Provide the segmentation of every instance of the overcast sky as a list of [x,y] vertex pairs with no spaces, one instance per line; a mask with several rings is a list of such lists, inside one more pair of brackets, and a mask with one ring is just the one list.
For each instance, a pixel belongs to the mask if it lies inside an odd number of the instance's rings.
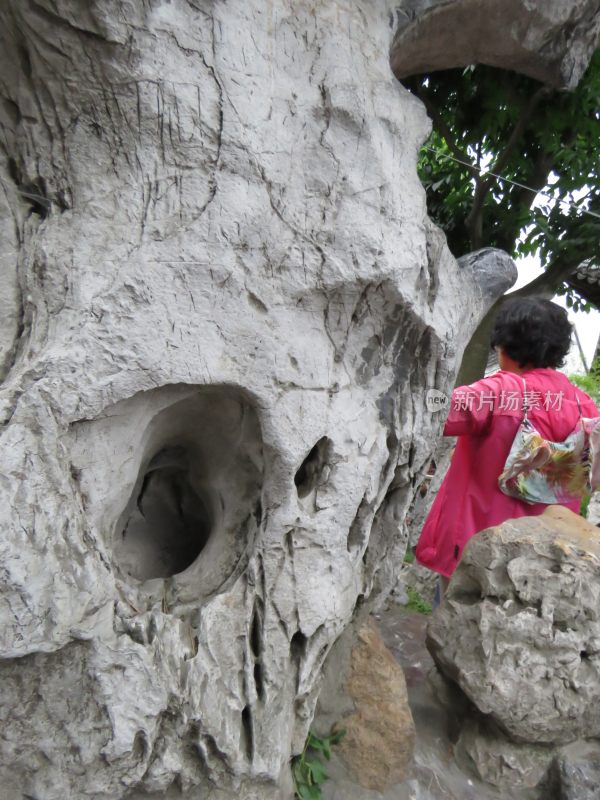
[[[570,321],[575,324],[586,360],[589,368],[600,332],[600,311],[594,310],[587,313],[583,312],[576,313],[568,309]],[[515,285],[511,290],[517,289],[528,283],[543,272],[538,258],[531,256],[516,261],[519,272],[519,277]],[[578,372],[584,372],[575,342],[568,360],[568,367]],[[566,308],[565,297],[554,297],[554,302]]]

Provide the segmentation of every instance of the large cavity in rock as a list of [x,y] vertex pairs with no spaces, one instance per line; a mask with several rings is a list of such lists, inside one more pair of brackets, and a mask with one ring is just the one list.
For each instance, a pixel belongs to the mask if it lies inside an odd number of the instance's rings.
[[[142,439],[138,474],[125,506],[114,527],[113,544],[113,559],[124,578],[141,581],[178,575],[197,563],[197,570],[210,569],[213,578],[226,578],[245,546],[249,518],[259,522],[262,467],[260,430],[257,416],[251,405],[234,390],[208,387],[162,409],[150,420]],[[137,407],[148,406],[148,397],[129,400],[125,416],[135,416]],[[160,391],[153,393],[152,402],[160,402]],[[165,387],[165,392],[173,392],[172,387]]]
[[206,544],[211,533],[212,521],[209,498],[201,486],[195,483],[191,465],[191,454],[184,446],[164,447],[153,457],[143,477],[141,488],[115,547],[115,555],[128,574],[141,580],[158,577],[166,577],[183,571],[195,560]]

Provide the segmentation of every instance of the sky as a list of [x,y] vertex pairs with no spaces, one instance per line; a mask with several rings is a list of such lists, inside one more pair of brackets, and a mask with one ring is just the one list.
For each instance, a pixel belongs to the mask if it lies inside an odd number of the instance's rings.
[[[575,312],[571,309],[567,309],[569,316],[570,321],[575,325],[588,366],[590,365],[600,333],[600,311],[594,310],[587,313],[583,312]],[[519,274],[518,280],[510,291],[515,290],[528,283],[543,272],[538,257],[530,256],[516,261]],[[566,372],[584,373],[584,368],[578,350],[576,342],[574,341],[565,366]],[[553,301],[565,308],[567,308],[564,297],[556,296]]]

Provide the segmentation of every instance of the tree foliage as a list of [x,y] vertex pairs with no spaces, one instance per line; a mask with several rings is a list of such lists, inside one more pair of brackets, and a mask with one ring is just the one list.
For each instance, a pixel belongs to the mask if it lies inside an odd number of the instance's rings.
[[[422,151],[418,172],[427,190],[429,214],[446,233],[451,251],[458,256],[487,245],[502,248],[516,257],[537,253],[547,272],[530,286],[534,293],[544,286],[551,295],[557,290],[567,292],[567,303],[587,307],[586,288],[563,283],[581,262],[599,263],[600,218],[583,213],[583,208],[600,215],[600,51],[597,51],[582,81],[573,92],[555,90],[521,74],[481,65],[417,76],[404,80],[405,85],[422,99],[433,122],[433,131]],[[490,173],[502,176],[515,183],[499,180]]]

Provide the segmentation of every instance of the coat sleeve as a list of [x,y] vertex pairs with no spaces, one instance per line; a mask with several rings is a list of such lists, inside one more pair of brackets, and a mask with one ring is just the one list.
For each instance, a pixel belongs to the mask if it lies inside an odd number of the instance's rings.
[[478,435],[484,435],[489,429],[500,389],[500,380],[493,375],[469,385],[456,387],[453,391],[450,406],[450,411],[443,432],[443,436]]

